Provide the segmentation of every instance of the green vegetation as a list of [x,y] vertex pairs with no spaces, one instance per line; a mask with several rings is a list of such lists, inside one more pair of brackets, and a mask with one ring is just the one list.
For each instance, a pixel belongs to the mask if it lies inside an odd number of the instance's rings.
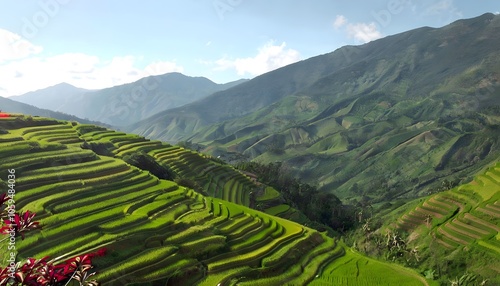
[[[281,195],[273,188],[251,180],[248,176],[231,167],[203,155],[177,147],[163,144],[138,144],[147,140],[89,125],[69,124],[62,122],[32,127],[26,118],[13,125],[0,123],[6,133],[0,136],[2,155],[1,170],[16,168],[16,203],[18,208],[35,210],[43,228],[35,235],[19,241],[16,245],[19,259],[48,255],[60,259],[104,247],[108,249],[106,256],[95,258],[97,280],[106,285],[173,283],[177,285],[232,283],[274,285],[283,280],[295,285],[307,284],[327,265],[333,263],[344,254],[344,248],[337,241],[308,227],[247,207],[258,203],[265,204],[280,202]],[[219,197],[209,197],[167,179],[184,177],[205,192]],[[62,135],[79,139],[71,143],[45,143]],[[284,213],[295,212],[287,205],[277,205],[275,209],[284,208]],[[149,146],[143,150],[133,149],[139,146]],[[35,141],[43,134],[43,141]],[[40,122],[51,122],[40,117]],[[8,187],[1,182],[2,189]]]
[[265,187],[262,195],[258,196],[256,199],[257,202],[269,201],[270,200],[276,199],[280,197],[280,193],[278,191],[271,187]]
[[356,247],[367,254],[387,259],[417,269],[419,272],[442,285],[450,281],[469,281],[466,285],[478,285],[487,281],[487,285],[495,285],[500,283],[498,266],[500,262],[500,238],[498,234],[500,230],[500,181],[498,175],[500,168],[500,163],[487,168],[471,182],[434,195],[419,199],[391,212],[387,212],[383,215],[376,215],[364,221],[363,227],[357,232]]
[[[347,230],[354,226],[354,207],[343,205],[341,201],[334,195],[318,191],[316,187],[307,184],[293,177],[287,172],[287,168],[280,163],[261,164],[254,162],[244,162],[236,165],[236,168],[254,174],[260,182],[273,187],[272,189],[265,188],[264,194],[259,197],[269,197],[267,204],[263,199],[257,200],[257,208],[271,214],[283,216],[289,211],[290,206],[302,212],[311,221],[318,224],[317,228],[325,228],[320,225],[325,225],[337,230]],[[275,200],[274,190],[279,190],[285,204],[280,201]]]
[[322,269],[322,273],[308,285],[314,286],[331,285],[358,285],[362,286],[393,285],[438,285],[438,284],[427,281],[417,273],[400,266],[401,265],[384,263],[373,259],[368,258],[350,250],[348,250],[345,255]]

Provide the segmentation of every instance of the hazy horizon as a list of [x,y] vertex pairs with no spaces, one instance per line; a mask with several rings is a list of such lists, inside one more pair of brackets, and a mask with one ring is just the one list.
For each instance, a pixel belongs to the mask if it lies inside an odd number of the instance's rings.
[[34,2],[4,2],[0,22],[0,75],[4,80],[0,85],[0,96],[7,97],[19,95],[65,82],[77,87],[88,89],[101,89],[132,82],[144,77],[172,72],[180,72],[188,76],[203,76],[216,83],[225,83],[244,78],[251,78],[292,63],[332,51],[344,45],[356,45],[423,26],[440,27],[459,19],[475,17],[488,12],[499,13],[500,5],[494,1],[482,1],[480,5],[463,1],[450,0],[413,2],[409,0],[401,1],[342,2],[334,3],[325,0],[317,1],[315,5],[299,1],[275,1],[271,3],[260,1],[230,1],[224,0],[206,1],[160,2],[148,3],[112,1],[93,3],[64,0],[42,0]]

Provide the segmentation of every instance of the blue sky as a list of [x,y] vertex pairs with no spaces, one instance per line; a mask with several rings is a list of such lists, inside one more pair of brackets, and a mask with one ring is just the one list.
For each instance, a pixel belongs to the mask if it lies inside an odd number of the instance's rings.
[[303,1],[289,0],[166,0],[162,1],[94,0],[46,0],[18,1],[0,0],[0,96],[11,96],[65,82],[84,88],[97,89],[131,82],[145,76],[177,71],[190,76],[204,76],[219,84],[243,78],[250,78],[291,63],[321,54],[328,53],[346,44],[361,44],[386,36],[423,26],[440,27],[458,19],[475,17],[487,12],[498,13],[500,4],[497,0],[468,1],[464,0],[363,0],[346,1],[324,0]]

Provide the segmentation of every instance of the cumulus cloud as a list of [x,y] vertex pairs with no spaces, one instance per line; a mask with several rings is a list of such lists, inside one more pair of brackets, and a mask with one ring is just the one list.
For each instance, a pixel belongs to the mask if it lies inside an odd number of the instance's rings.
[[419,4],[427,7],[423,9],[422,16],[427,17],[431,17],[438,20],[444,24],[447,24],[457,19],[463,18],[463,13],[456,6],[453,0],[442,0],[438,1],[425,1]]
[[438,15],[443,13],[444,12],[448,12],[454,8],[453,0],[442,0],[440,1],[434,2],[427,7],[426,12],[429,15]]
[[378,29],[377,25],[373,22],[369,23],[350,23],[345,16],[341,15],[337,15],[333,25],[335,29],[340,29],[338,28],[344,27],[348,37],[360,42],[365,43],[381,38],[383,35]]
[[293,49],[285,47],[287,43],[283,42],[279,45],[275,45],[273,41],[270,41],[262,47],[258,49],[257,55],[253,57],[239,58],[233,59],[226,57],[220,59],[214,62],[216,66],[215,70],[220,71],[231,69],[234,69],[241,76],[247,75],[256,76],[296,62],[301,59],[299,52]]
[[347,18],[345,16],[341,15],[337,15],[335,20],[333,24],[334,28],[337,29],[341,27],[347,23]]
[[28,41],[24,39],[19,35],[3,29],[0,29],[0,64],[8,61],[22,59],[34,54],[38,54],[43,50],[42,47],[34,45]]
[[0,96],[12,96],[43,88],[63,82],[87,89],[99,89],[132,82],[144,77],[152,75],[158,75],[170,72],[183,72],[183,67],[174,62],[166,61],[153,62],[142,68],[138,67],[139,58],[130,55],[108,59],[102,59],[97,56],[80,53],[67,53],[43,58],[39,53],[41,49],[22,39],[15,38],[23,42],[25,49],[15,53],[5,53],[5,44],[0,46],[0,77],[3,81],[0,85]]
[[378,31],[376,24],[372,22],[368,24],[364,23],[359,23],[351,24],[349,23],[346,28],[347,30],[348,36],[364,43],[365,43],[378,39],[382,37],[382,35],[380,31]]

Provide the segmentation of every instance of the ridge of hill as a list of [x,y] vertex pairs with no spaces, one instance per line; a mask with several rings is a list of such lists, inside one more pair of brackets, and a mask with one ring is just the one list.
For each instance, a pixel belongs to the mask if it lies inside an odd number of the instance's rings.
[[[28,117],[18,114],[0,117],[0,174],[7,169],[16,169],[16,209],[34,211],[43,228],[16,244],[19,260],[33,256],[38,257],[49,255],[57,260],[105,247],[108,255],[94,259],[97,280],[104,285],[195,285],[284,285],[305,285],[325,276],[326,281],[333,279],[343,279],[376,285],[429,285],[427,281],[414,271],[398,267],[389,282],[381,280],[379,272],[395,271],[393,265],[368,259],[357,253],[346,252],[346,246],[340,241],[305,226],[246,207],[245,187],[238,187],[237,181],[253,184],[248,178],[228,166],[217,177],[235,180],[222,188],[214,188],[213,193],[228,192],[226,199],[233,200],[239,204],[205,195],[165,179],[171,170],[182,175],[184,163],[194,168],[202,164],[205,172],[211,172],[207,158],[158,141],[146,140],[142,137],[109,130],[101,127],[40,117]],[[156,158],[150,169],[141,169],[123,161],[127,156],[136,152]],[[335,278],[331,277],[323,271],[325,265],[334,265],[336,260],[345,270]],[[348,261],[339,259],[347,254],[350,259],[367,262],[356,267],[363,274],[353,277],[348,269],[355,266]],[[7,186],[1,177],[0,187],[3,192]],[[211,193],[209,183],[203,190]]]
[[128,131],[152,138],[170,141],[189,141],[206,147],[203,151],[227,159],[244,157],[261,163],[280,161],[287,165],[294,175],[342,198],[353,198],[357,200],[386,201],[400,197],[414,197],[436,191],[445,180],[457,184],[469,180],[477,171],[500,156],[499,139],[500,53],[496,47],[500,45],[500,16],[489,13],[472,19],[460,20],[441,28],[424,27],[384,38],[359,46],[347,46],[330,53],[299,62],[262,75],[232,89],[216,93],[199,101],[161,113],[128,127]]
[[87,92],[90,92],[91,90],[79,88],[76,87],[67,83],[61,83],[56,85],[42,89],[30,92],[20,95],[10,97],[10,99],[20,102],[35,106],[39,108],[46,109],[59,112],[65,112],[64,106],[71,105],[71,102],[77,97]]
[[14,100],[50,110],[62,112],[84,118],[88,118],[115,126],[129,125],[159,112],[186,104],[221,90],[228,89],[246,81],[244,79],[224,84],[217,84],[204,77],[191,77],[175,72],[165,74],[145,77],[132,83],[97,90],[88,90],[75,87],[66,83],[62,83],[54,86],[10,98]]
[[51,110],[38,108],[34,106],[16,101],[9,98],[0,97],[0,111],[4,112],[17,113],[34,116],[40,116],[58,119],[60,120],[77,121],[82,123],[93,124],[101,126],[109,126],[109,125],[99,122],[91,120],[85,119],[80,118],[72,115],[60,112],[52,111]]

